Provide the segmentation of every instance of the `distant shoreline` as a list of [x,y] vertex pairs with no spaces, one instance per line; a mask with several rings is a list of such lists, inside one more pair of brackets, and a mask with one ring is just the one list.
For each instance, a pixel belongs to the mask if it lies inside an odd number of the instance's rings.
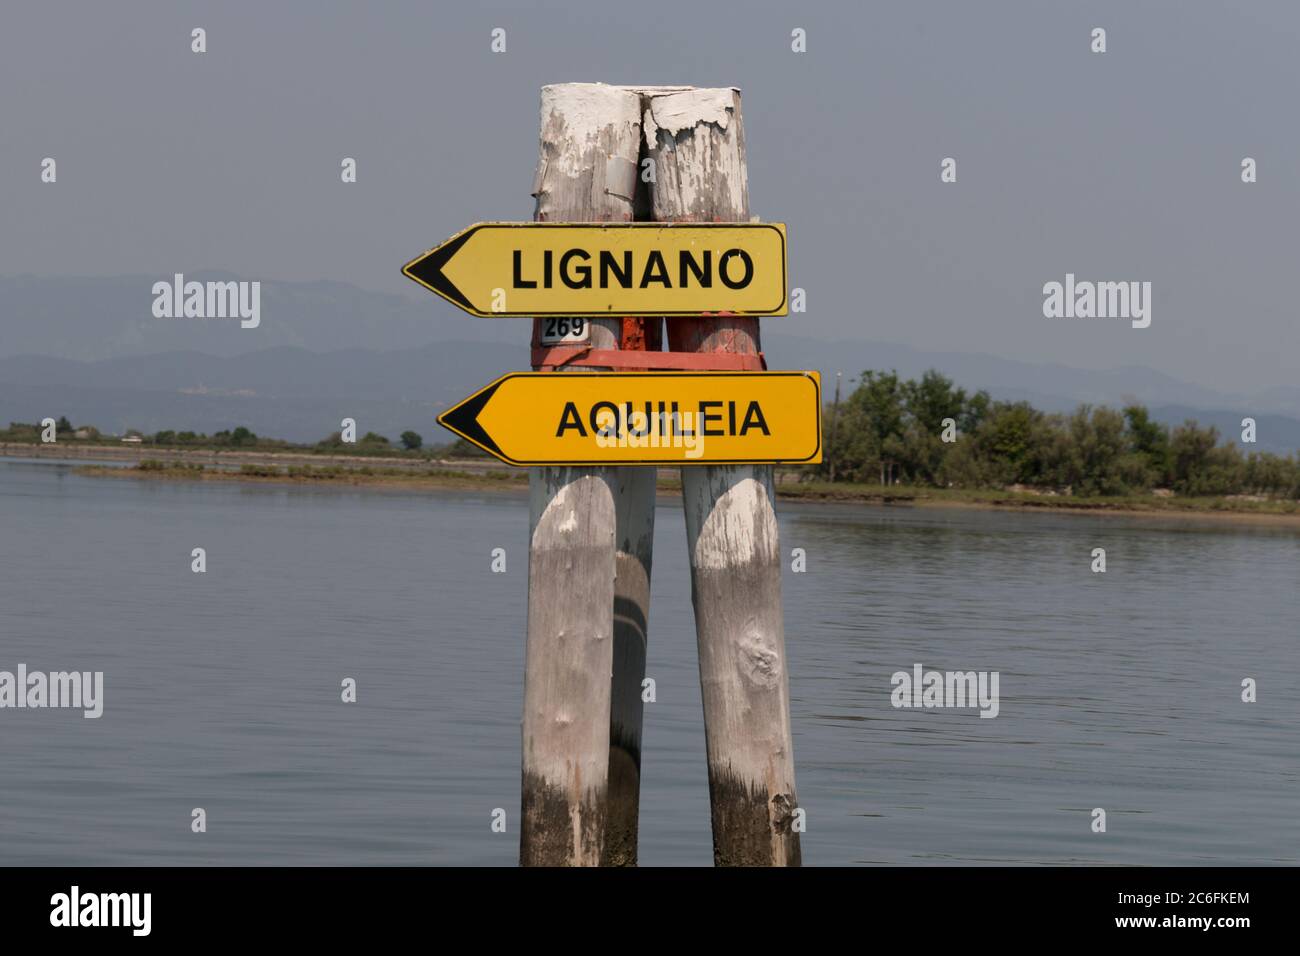
[[246,463],[255,464],[266,463],[328,465],[382,465],[386,467],[419,469],[437,465],[467,468],[484,471],[507,471],[509,467],[491,458],[460,460],[454,463],[428,457],[402,454],[368,455],[325,452],[243,449],[193,448],[139,444],[68,441],[48,444],[0,442],[0,456],[17,457],[134,462],[151,459],[233,467]]
[[527,474],[484,474],[456,468],[454,461],[451,466],[402,474],[400,469],[387,469],[370,466],[365,469],[313,469],[314,473],[282,471],[272,473],[267,466],[244,466],[254,470],[202,469],[183,467],[141,468],[82,464],[74,468],[74,473],[91,477],[120,478],[153,481],[207,481],[289,485],[301,487],[336,487],[386,489],[402,488],[414,490],[481,490],[526,492]]
[[[228,481],[308,487],[389,490],[466,490],[521,494],[527,490],[527,472],[492,460],[422,459],[247,451],[187,450],[66,445],[58,447],[0,443],[0,456],[80,461],[115,461],[120,465],[85,464],[75,468],[78,474],[99,477],[178,481]],[[799,481],[793,471],[779,474],[776,497],[784,501],[845,505],[901,506],[1198,520],[1300,529],[1300,502],[1220,498],[1149,498],[1141,495],[1118,498],[1069,498],[1026,492],[899,487]],[[681,489],[674,469],[661,469],[658,485],[660,494],[672,495]]]

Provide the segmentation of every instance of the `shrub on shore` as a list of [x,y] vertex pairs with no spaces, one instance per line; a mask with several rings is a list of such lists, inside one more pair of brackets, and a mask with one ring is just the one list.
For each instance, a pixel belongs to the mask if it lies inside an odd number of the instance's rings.
[[1173,428],[1151,420],[1145,407],[1132,403],[1120,410],[1081,404],[1073,414],[1047,414],[1025,402],[995,402],[983,391],[970,395],[933,369],[917,380],[901,380],[895,372],[865,371],[851,394],[837,407],[827,407],[824,417],[824,459],[815,476],[825,481],[963,489],[996,489],[1018,486],[1083,497],[1148,494],[1165,488],[1180,496],[1261,495],[1285,499],[1300,498],[1300,458],[1263,452],[1243,453],[1235,443],[1221,442],[1218,430],[1190,420]]

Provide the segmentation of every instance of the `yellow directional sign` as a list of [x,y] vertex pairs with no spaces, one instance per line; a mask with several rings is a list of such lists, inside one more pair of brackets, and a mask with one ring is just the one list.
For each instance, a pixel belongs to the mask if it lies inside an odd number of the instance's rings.
[[437,417],[440,424],[505,462],[523,466],[577,464],[593,465],[773,463],[813,463],[821,461],[820,378],[816,371],[775,372],[623,372],[583,374],[509,373]]
[[471,314],[488,317],[576,315],[679,316],[723,312],[754,316],[787,314],[785,225],[773,223],[726,224],[600,223],[478,223],[406,264],[402,273]]

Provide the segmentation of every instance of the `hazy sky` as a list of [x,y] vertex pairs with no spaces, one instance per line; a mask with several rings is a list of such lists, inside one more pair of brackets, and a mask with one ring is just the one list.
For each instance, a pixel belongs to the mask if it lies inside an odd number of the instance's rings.
[[[742,87],[753,212],[789,224],[792,284],[808,290],[808,313],[765,321],[818,338],[854,337],[1092,367],[1141,364],[1226,391],[1294,383],[1300,337],[1294,318],[1300,197],[1300,3],[1243,2],[706,2],[330,3],[316,2],[43,2],[6,2],[0,17],[0,275],[157,275],[212,268],[259,280],[332,278],[424,299],[432,311],[450,309],[399,274],[403,262],[475,220],[530,218],[540,85],[568,81]],[[1069,272],[1082,279],[1151,281],[1152,325],[1139,331],[1124,321],[1044,319],[1042,285]],[[1242,184],[1239,165],[1246,155],[1258,160],[1259,182]],[[359,183],[339,182],[343,156],[358,160]],[[208,53],[190,53],[190,30],[207,29]],[[40,183],[40,161],[57,159],[58,184]],[[940,160],[956,157],[958,182],[940,183]],[[507,53],[490,53],[490,30],[507,29]],[[1090,53],[1090,31],[1106,28],[1108,52]],[[808,53],[791,53],[790,31],[807,30]]]

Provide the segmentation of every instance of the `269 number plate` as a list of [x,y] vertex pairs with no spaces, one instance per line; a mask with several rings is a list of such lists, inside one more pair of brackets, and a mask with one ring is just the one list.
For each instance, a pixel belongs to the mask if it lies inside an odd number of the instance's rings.
[[540,339],[540,344],[546,346],[564,344],[584,343],[588,341],[589,326],[586,319],[579,317],[564,317],[558,318],[548,317],[541,320],[543,324]]

